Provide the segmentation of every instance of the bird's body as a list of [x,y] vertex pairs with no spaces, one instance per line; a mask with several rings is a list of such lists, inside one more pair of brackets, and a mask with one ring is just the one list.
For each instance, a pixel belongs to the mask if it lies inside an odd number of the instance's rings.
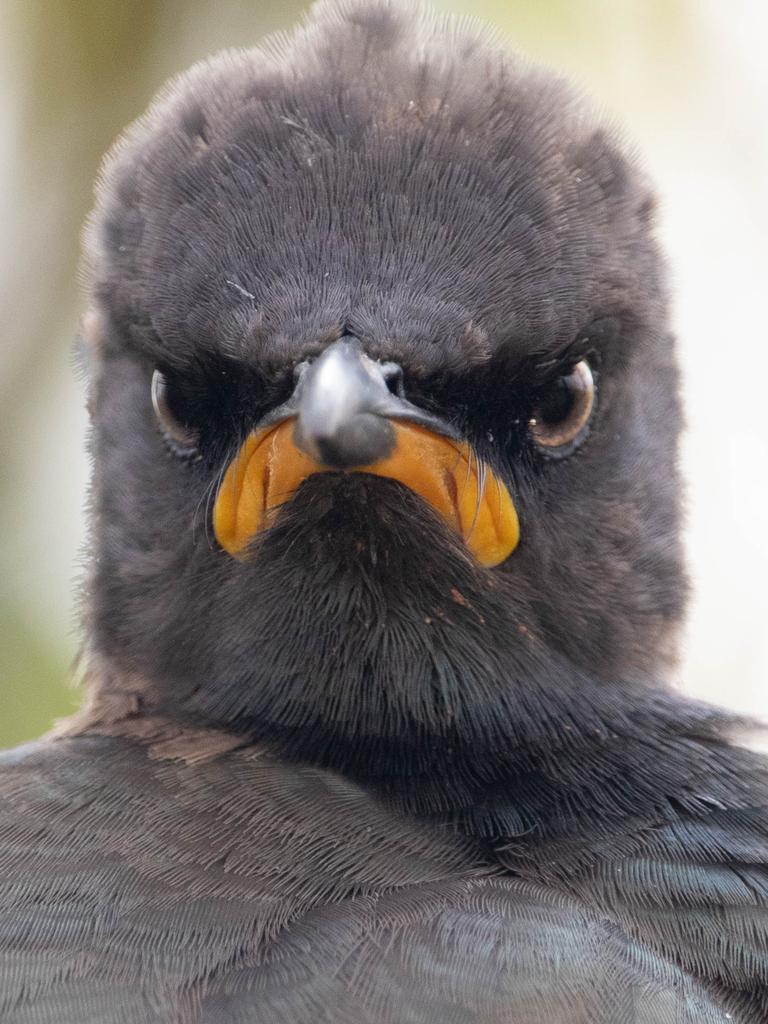
[[[760,945],[767,849],[762,816],[743,791],[726,794],[710,772],[750,769],[749,758],[707,741],[669,737],[688,750],[685,770],[696,792],[688,795],[642,764],[645,805],[621,808],[622,791],[606,794],[612,813],[575,812],[570,826],[552,811],[538,820],[553,838],[508,835],[495,823],[493,842],[484,837],[494,800],[476,811],[475,825],[455,830],[399,812],[334,772],[288,763],[266,748],[223,734],[130,713],[127,718],[86,728],[84,735],[32,746],[4,764],[0,895],[3,1018],[9,1024],[36,1022],[256,1024],[353,1024],[513,1022],[517,1024],[676,1024],[765,1019],[765,950]],[[629,771],[631,740],[617,737],[598,749],[615,772],[627,769],[626,793],[641,790]],[[531,807],[537,797],[519,783],[494,802],[497,820],[512,820],[509,792]],[[558,779],[560,798],[578,807],[578,798]],[[673,819],[661,809],[666,801],[688,807]],[[590,744],[578,758],[597,754]]]
[[207,64],[180,81],[118,148],[107,169],[89,239],[95,476],[86,709],[54,734],[0,759],[0,1019],[6,1024],[671,1024],[768,1021],[768,764],[735,742],[736,720],[670,693],[664,685],[684,602],[675,460],[680,417],[662,271],[651,229],[652,203],[645,181],[556,79],[519,66],[474,30],[442,27],[427,14],[376,0],[323,6],[292,41]]

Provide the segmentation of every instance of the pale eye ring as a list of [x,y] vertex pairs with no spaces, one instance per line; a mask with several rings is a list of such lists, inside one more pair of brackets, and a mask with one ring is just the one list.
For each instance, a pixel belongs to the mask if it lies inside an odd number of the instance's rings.
[[594,378],[588,360],[582,359],[567,373],[557,378],[541,393],[533,409],[528,425],[531,437],[542,452],[548,456],[562,457],[571,453],[587,436],[596,405],[596,391]]
[[175,454],[184,457],[190,457],[196,455],[199,441],[199,433],[196,429],[181,422],[173,412],[170,405],[168,383],[164,374],[155,368],[152,376],[151,387],[151,398],[153,409],[162,433],[165,439]]

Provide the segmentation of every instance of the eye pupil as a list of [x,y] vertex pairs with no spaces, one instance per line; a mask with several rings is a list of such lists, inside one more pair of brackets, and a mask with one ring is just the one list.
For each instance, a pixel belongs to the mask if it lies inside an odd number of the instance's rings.
[[171,405],[168,382],[164,374],[156,369],[153,373],[151,385],[151,401],[158,423],[165,438],[174,452],[181,456],[188,457],[196,454],[199,437],[198,431],[182,422],[174,412]]
[[558,457],[566,455],[575,449],[587,434],[595,403],[595,389],[593,376],[587,360],[580,360],[570,372],[561,376],[551,383],[540,395],[533,410],[529,425],[531,435],[536,444],[549,455]]
[[567,418],[574,404],[574,391],[570,384],[570,377],[561,377],[548,388],[537,407],[537,423],[547,426],[557,425]]

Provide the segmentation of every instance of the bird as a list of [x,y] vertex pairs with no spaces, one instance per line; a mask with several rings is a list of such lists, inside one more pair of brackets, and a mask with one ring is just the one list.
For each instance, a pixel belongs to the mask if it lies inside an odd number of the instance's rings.
[[768,762],[745,741],[748,721],[680,694],[673,685],[687,600],[678,455],[682,416],[666,266],[656,233],[654,188],[631,150],[559,76],[518,59],[486,28],[396,0],[321,0],[293,33],[207,60],[171,83],[106,158],[84,242],[88,297],[80,341],[87,369],[93,467],[81,710],[43,737],[0,755],[0,1019],[6,1024],[695,1024],[768,1022]]

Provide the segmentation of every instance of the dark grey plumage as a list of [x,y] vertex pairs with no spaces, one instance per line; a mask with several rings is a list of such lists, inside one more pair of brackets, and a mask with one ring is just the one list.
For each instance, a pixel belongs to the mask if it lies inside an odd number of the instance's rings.
[[[86,710],[49,738],[3,756],[0,785],[0,1019],[11,1024],[236,1024],[432,1024],[644,1024],[768,1020],[768,765],[731,741],[738,723],[664,688],[684,601],[675,456],[680,417],[662,267],[652,232],[652,197],[641,174],[558,80],[517,63],[477,30],[388,2],[322,3],[299,34],[270,48],[220,58],[180,79],[117,148],[106,169],[88,239],[92,302],[86,333],[91,350],[95,472]],[[521,545],[499,568],[483,569],[425,502],[400,483],[363,474],[310,476],[242,561],[232,560],[211,535],[211,504],[224,469],[248,431],[293,392],[295,367],[350,334],[372,358],[399,364],[405,396],[465,438],[513,493],[523,528]],[[585,443],[564,459],[544,458],[528,432],[531,407],[553,379],[587,355],[598,374],[598,408]],[[168,380],[180,419],[197,431],[192,461],[170,452],[153,415],[149,384],[156,369]]]

